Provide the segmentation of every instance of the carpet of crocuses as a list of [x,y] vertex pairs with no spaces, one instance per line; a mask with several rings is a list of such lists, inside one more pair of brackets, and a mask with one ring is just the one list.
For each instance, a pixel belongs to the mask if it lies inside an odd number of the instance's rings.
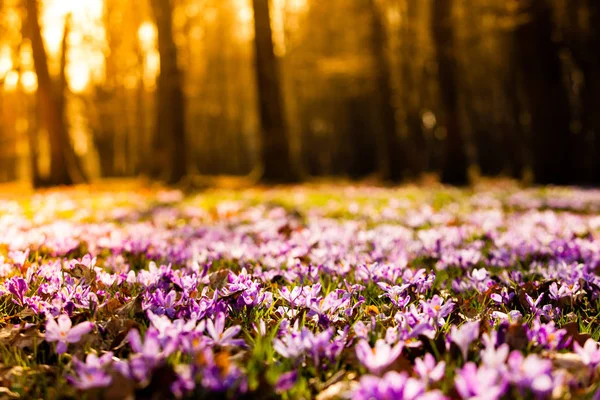
[[509,185],[465,190],[446,188],[388,188],[313,185],[274,189],[210,190],[190,195],[174,190],[156,189],[121,191],[62,190],[0,201],[0,395],[4,398],[118,398],[371,399],[491,399],[600,398],[600,275],[600,191],[571,188],[520,189]]

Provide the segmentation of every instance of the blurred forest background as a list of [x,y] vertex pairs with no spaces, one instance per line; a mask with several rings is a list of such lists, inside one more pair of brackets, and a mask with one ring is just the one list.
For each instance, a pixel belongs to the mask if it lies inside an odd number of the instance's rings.
[[507,176],[539,184],[600,184],[600,2],[596,0],[139,0],[0,0],[0,181],[30,180],[36,186],[78,183],[106,177],[144,176],[173,183],[189,178],[220,175],[247,176],[270,182],[291,182],[319,176],[374,177],[393,183],[433,173],[446,183],[465,184],[471,176]]

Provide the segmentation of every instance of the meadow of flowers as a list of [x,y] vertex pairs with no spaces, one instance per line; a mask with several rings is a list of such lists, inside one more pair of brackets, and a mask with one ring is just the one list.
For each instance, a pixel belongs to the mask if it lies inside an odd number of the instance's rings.
[[173,190],[133,190],[126,192],[55,191],[16,200],[0,200],[0,398],[118,398],[371,399],[491,399],[600,398],[600,190],[488,188],[475,190],[317,186],[238,191],[208,191],[188,196]]

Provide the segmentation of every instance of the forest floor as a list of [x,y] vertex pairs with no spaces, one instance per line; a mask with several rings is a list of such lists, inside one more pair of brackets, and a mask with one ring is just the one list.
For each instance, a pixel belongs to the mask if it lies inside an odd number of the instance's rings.
[[324,182],[289,187],[227,188],[183,191],[163,188],[137,180],[117,180],[73,188],[34,192],[24,184],[0,186],[0,398],[153,398],[354,399],[479,398],[600,398],[600,276],[600,191],[571,188],[521,188],[506,182],[483,182],[470,189],[455,189],[432,184],[394,188]]

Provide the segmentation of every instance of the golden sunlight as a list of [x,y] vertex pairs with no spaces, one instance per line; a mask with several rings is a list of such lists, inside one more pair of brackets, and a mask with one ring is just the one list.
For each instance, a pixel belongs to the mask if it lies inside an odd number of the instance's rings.
[[160,57],[156,46],[157,36],[157,29],[154,23],[145,20],[140,26],[137,32],[142,51],[144,54],[143,79],[144,85],[146,88],[151,89],[155,87],[155,82],[160,70]]
[[36,74],[32,71],[26,71],[21,74],[21,76],[20,80],[23,88],[26,93],[32,93],[36,91],[37,87],[37,78]]
[[17,71],[11,70],[6,74],[4,82],[4,89],[9,92],[15,91],[18,85],[19,79],[19,75]]
[[10,47],[6,45],[1,48],[0,53],[0,77],[4,77],[13,67],[12,57]]
[[[76,93],[83,92],[88,86],[91,80],[91,71],[104,71],[104,57],[97,57],[97,53],[101,53],[105,38],[104,28],[97,28],[101,25],[104,11],[104,0],[46,0],[43,4],[41,20],[43,35],[50,57],[56,59],[60,57],[61,46],[64,33],[64,26],[67,16],[71,14],[72,22],[71,31],[68,38],[69,50],[66,72],[67,79],[70,90]],[[93,40],[83,39],[91,36]]]
[[138,37],[144,51],[150,51],[155,48],[157,35],[157,30],[155,25],[149,21],[145,21],[145,22],[141,24],[138,30]]
[[306,11],[306,10],[308,6],[307,0],[287,0],[286,5],[288,9],[289,12],[296,13],[300,13]]
[[70,63],[66,70],[66,73],[69,78],[69,86],[72,91],[76,93],[83,92],[87,86],[90,80],[90,70],[88,65],[84,62],[78,62],[74,63]]
[[144,65],[144,69],[143,76],[144,86],[149,89],[153,89],[156,84],[156,79],[160,71],[160,57],[159,52],[155,49],[151,49],[153,50],[148,51],[145,57]]
[[274,52],[280,57],[285,55],[287,51],[286,44],[286,26],[289,27],[293,26],[297,28],[297,27],[294,23],[296,17],[307,10],[308,6],[307,0],[273,0],[273,10],[271,14],[274,42]]
[[19,58],[18,63],[19,61],[20,68],[29,69],[33,69],[34,64],[33,59],[33,55],[30,40],[24,40],[20,48]]

